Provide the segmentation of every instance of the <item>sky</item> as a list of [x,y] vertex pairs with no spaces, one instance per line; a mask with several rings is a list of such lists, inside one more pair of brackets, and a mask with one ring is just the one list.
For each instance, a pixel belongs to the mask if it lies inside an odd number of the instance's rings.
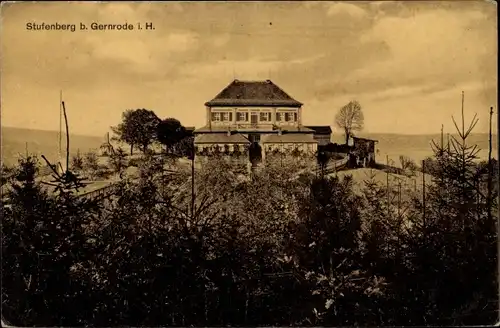
[[[186,126],[202,127],[205,121],[205,102],[212,99],[233,80],[271,80],[303,104],[303,124],[308,125],[333,125],[336,112],[352,99],[361,102],[365,119],[365,133],[438,134],[443,123],[445,132],[453,132],[452,115],[459,120],[464,90],[466,120],[477,113],[480,120],[474,132],[487,132],[490,105],[497,113],[497,22],[496,5],[487,1],[405,2],[282,2],[179,2],[135,3],[131,2],[91,3],[3,3],[1,7],[1,125],[49,130],[59,130],[59,96],[62,89],[71,133],[100,136],[109,131],[109,126],[119,124],[123,110],[141,108],[152,109],[160,118],[175,117]],[[153,23],[154,30],[108,31],[78,30],[80,23],[92,24]],[[77,31],[31,31],[25,27],[30,22],[52,24],[77,24]]]

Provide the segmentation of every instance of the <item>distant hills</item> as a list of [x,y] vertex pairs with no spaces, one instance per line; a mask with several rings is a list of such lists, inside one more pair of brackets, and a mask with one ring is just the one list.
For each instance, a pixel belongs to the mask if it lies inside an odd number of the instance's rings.
[[[58,151],[59,139],[57,131],[50,131],[29,129],[8,127],[2,127],[0,132],[1,136],[0,148],[1,150],[2,162],[8,165],[16,164],[20,155],[26,154],[26,147],[29,154],[33,154],[39,157],[43,154],[49,161],[58,161]],[[92,150],[98,150],[103,142],[105,141],[104,137],[87,136],[70,134],[70,155],[76,154],[78,150],[83,153]],[[62,143],[63,149],[65,149],[66,141],[63,134]]]
[[[1,150],[2,160],[5,164],[10,165],[15,164],[19,155],[26,153],[26,143],[29,154],[35,154],[39,156],[43,154],[51,161],[56,161],[58,156],[58,132],[8,127],[1,127]],[[374,139],[379,141],[377,145],[378,153],[376,156],[377,161],[385,163],[387,157],[399,164],[399,155],[405,155],[419,162],[426,157],[432,155],[432,150],[430,144],[433,139],[438,143],[440,140],[440,134],[426,135],[417,135],[383,134],[378,133],[372,134],[362,133],[358,136],[367,138]],[[79,135],[70,135],[70,152],[73,156],[79,149],[82,153],[92,150],[98,150],[102,143],[105,142],[104,135],[102,137]],[[472,134],[469,139],[469,144],[476,144],[481,150],[479,154],[480,157],[486,159],[488,150],[488,134]],[[497,137],[494,135],[493,150],[493,157],[498,158],[497,143]],[[343,143],[344,139],[342,135],[334,135],[331,142]],[[63,147],[65,147],[65,138],[63,135]]]

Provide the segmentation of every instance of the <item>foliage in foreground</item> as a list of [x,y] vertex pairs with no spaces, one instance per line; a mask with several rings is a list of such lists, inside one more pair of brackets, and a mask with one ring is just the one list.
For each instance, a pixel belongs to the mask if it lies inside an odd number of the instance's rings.
[[436,150],[434,180],[423,199],[422,195],[409,195],[402,201],[396,192],[367,180],[361,193],[354,193],[352,178],[302,176],[298,180],[293,169],[269,166],[248,180],[240,178],[221,162],[195,174],[193,186],[189,174],[164,176],[161,159],[142,161],[138,181],[122,180],[117,196],[103,205],[77,199],[67,192],[49,196],[34,180],[36,169],[31,160],[21,162],[7,196],[13,209],[5,214],[2,225],[2,313],[14,325],[92,325],[97,326],[138,325],[405,325],[489,323],[496,319],[496,234],[492,211],[496,210],[496,194],[487,192],[488,171],[474,164],[475,150],[466,146],[466,134],[449,153]]

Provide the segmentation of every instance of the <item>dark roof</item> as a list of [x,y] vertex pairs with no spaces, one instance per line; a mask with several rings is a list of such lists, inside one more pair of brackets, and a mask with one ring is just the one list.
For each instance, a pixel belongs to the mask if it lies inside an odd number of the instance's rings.
[[371,142],[375,142],[375,143],[379,141],[377,140],[372,139],[357,137],[353,136],[352,139],[354,140],[367,141]]
[[[226,133],[232,130],[230,127],[213,125],[211,127],[207,126],[200,127],[193,132],[194,134],[211,133],[223,132]],[[288,133],[309,133],[313,135],[314,131],[304,126],[284,126],[281,131]],[[254,129],[250,127],[247,129],[242,128],[234,131],[241,133],[259,133],[263,134],[274,133],[278,133],[279,129],[259,130]]]
[[291,97],[279,87],[270,80],[262,81],[244,81],[234,80],[213,99],[204,105],[211,107],[214,106],[269,106],[292,107],[299,107],[303,105]]
[[246,137],[241,134],[232,134],[228,135],[227,133],[213,133],[211,134],[201,134],[196,136],[194,143],[197,144],[210,144],[214,143],[235,144],[250,144],[250,141]]
[[308,128],[314,130],[315,134],[329,134],[329,136],[332,132],[332,130],[330,126],[305,126]]
[[281,134],[283,135],[275,134],[271,134],[266,136],[262,138],[262,142],[263,144],[270,143],[312,143],[317,144],[317,141],[314,139],[312,134],[301,134],[296,133],[292,134]]

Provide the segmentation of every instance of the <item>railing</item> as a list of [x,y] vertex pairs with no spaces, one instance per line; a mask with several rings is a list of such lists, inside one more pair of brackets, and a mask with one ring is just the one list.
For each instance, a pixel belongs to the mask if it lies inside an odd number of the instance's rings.
[[[86,198],[90,200],[101,199],[106,198],[116,193],[118,184],[115,182],[116,183],[111,183],[111,184],[101,188],[91,191],[82,194],[77,197],[81,198]],[[168,175],[172,175],[178,173],[177,171],[173,170],[165,170],[164,169],[163,174]]]
[[90,200],[94,200],[100,198],[105,198],[112,195],[113,194],[117,191],[117,185],[115,184],[110,184],[110,185],[100,188],[99,189],[87,192],[78,196],[80,198],[85,198]]
[[[325,173],[332,173],[344,167],[348,162],[348,157],[346,157],[340,160],[332,161],[326,165],[325,169]],[[318,168],[317,167],[317,171],[319,171],[322,169]]]

